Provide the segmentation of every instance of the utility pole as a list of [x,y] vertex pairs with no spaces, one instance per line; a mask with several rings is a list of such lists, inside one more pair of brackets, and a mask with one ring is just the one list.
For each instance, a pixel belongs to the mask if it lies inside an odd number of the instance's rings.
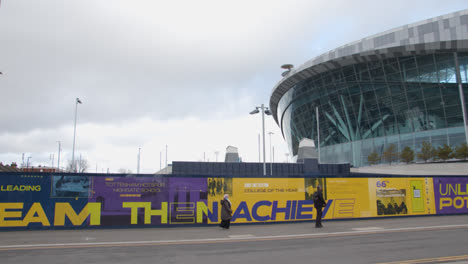
[[165,151],[166,149],[166,164],[165,164],[167,169],[168,165],[168,147],[167,143],[165,147],[166,147]]
[[214,152],[216,157],[216,162],[218,162],[218,159],[219,151],[216,151]]
[[160,150],[160,172],[162,169],[162,153]]
[[24,155],[26,154],[22,153],[22,163],[21,167],[24,168],[25,163],[24,162]]

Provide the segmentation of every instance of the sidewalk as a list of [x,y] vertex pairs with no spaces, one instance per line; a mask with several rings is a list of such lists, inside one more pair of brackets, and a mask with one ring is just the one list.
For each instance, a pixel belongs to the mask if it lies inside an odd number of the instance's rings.
[[468,224],[468,215],[460,215],[458,216],[440,216],[422,217],[394,218],[363,220],[335,221],[325,221],[323,229],[318,229],[314,228],[315,222],[300,223],[278,224],[238,225],[232,225],[230,230],[222,230],[215,225],[211,226],[195,227],[148,228],[116,229],[56,230],[0,232],[1,239],[0,246],[30,244],[86,243],[105,242],[121,242],[165,240],[186,240],[207,239],[272,236],[293,235],[358,231],[403,228],[410,228],[449,225],[464,225]]

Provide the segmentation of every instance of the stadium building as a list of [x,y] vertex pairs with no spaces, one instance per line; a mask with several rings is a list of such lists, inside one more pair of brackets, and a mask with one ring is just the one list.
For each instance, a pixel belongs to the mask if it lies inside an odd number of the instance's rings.
[[326,163],[350,163],[356,167],[368,165],[367,156],[374,151],[381,154],[388,145],[395,144],[400,152],[406,145],[419,152],[423,141],[431,142],[435,147],[445,144],[456,146],[466,141],[463,108],[468,97],[468,52],[468,9],[393,29],[340,47],[308,61],[299,67],[290,69],[283,73],[283,79],[278,82],[272,92],[270,100],[270,109],[285,138],[293,155],[297,155],[299,143],[303,138],[314,139],[316,147],[320,140],[320,161]]

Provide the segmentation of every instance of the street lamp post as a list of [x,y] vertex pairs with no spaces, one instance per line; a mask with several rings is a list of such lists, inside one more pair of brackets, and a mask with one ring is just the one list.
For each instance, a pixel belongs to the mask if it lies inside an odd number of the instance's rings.
[[272,143],[272,139],[271,137],[274,133],[270,131],[269,133],[268,131],[270,143],[270,175],[273,175],[273,164]]
[[265,107],[262,103],[260,107],[255,107],[255,109],[249,113],[252,115],[255,114],[260,113],[260,109],[262,113],[262,125],[263,143],[263,175],[266,176],[266,169],[265,150],[265,114],[267,115],[271,115],[271,113],[268,107]]
[[29,169],[29,161],[32,157],[30,155],[27,159],[27,169]]
[[76,171],[76,166],[74,160],[75,146],[76,130],[77,114],[77,110],[78,104],[82,104],[82,100],[81,102],[79,98],[76,98],[75,107],[75,111],[74,128],[73,142],[72,159],[72,169],[75,173]]
[[261,145],[260,132],[258,135],[258,149],[259,163],[261,162]]

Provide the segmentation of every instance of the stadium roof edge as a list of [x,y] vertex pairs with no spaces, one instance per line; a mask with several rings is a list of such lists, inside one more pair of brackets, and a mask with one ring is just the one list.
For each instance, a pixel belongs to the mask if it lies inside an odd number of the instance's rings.
[[395,28],[373,35],[361,39],[344,45],[309,60],[297,68],[293,69],[280,80],[273,88],[270,98],[270,108],[273,114],[275,121],[279,124],[277,110],[279,102],[283,95],[296,84],[317,74],[348,65],[384,58],[417,54],[425,54],[443,50],[450,51],[468,51],[468,9],[463,10],[439,16],[414,23],[405,25]]

